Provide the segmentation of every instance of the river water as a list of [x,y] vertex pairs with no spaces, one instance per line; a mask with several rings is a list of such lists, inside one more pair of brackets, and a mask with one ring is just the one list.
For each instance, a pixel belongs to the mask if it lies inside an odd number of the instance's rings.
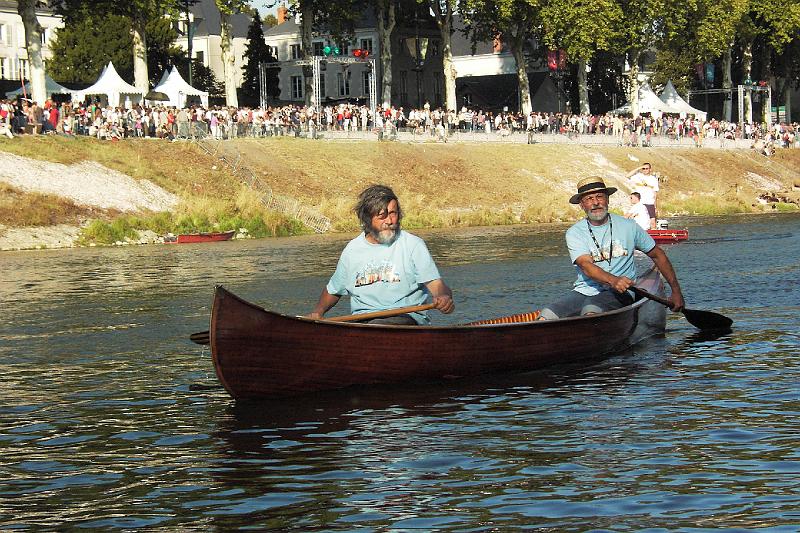
[[[237,406],[217,384],[208,350],[188,342],[189,333],[207,329],[213,285],[219,283],[262,306],[294,314],[310,311],[348,237],[322,236],[208,244],[4,253],[0,257],[0,529],[145,529],[444,530],[469,531],[547,528],[554,530],[717,530],[723,528],[798,531],[800,523],[800,216],[765,216],[674,220],[673,227],[690,227],[690,242],[666,248],[681,278],[688,307],[718,311],[735,319],[732,334],[705,339],[679,315],[669,315],[667,335],[590,365],[427,385],[345,391],[279,402]],[[530,310],[567,289],[573,277],[563,242],[563,226],[465,229],[422,233],[457,299],[457,311],[451,316],[434,315],[435,323],[454,323]]]

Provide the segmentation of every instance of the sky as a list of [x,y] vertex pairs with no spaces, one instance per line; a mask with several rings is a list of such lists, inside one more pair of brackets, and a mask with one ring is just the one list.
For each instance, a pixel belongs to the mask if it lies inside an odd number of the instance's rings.
[[[258,9],[259,13],[262,18],[268,14],[276,15],[277,6],[281,5],[274,2],[274,0],[252,0],[251,5]],[[274,7],[266,7],[273,4],[275,4]]]

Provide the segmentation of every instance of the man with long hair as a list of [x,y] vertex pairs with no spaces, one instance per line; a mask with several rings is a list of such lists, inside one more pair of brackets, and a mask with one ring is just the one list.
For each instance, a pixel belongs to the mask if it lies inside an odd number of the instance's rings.
[[[424,241],[418,237],[401,229],[402,212],[399,201],[392,189],[383,185],[372,185],[362,192],[354,209],[362,227],[362,233],[347,244],[342,253],[335,272],[322,292],[316,306],[307,318],[319,319],[346,294],[350,295],[352,314],[367,313],[423,304],[430,294],[435,308],[444,313],[451,313],[454,309],[451,290],[443,281]],[[413,325],[428,325],[431,319],[423,312],[376,319],[369,323]]]

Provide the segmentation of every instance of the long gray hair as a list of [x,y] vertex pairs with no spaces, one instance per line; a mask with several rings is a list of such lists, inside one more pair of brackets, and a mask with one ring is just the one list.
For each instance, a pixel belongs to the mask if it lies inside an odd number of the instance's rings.
[[399,201],[392,189],[384,185],[372,185],[363,191],[359,196],[358,202],[354,208],[354,211],[358,218],[365,233],[370,233],[372,230],[372,217],[378,214],[387,208],[388,204],[393,200],[397,201],[398,209],[398,225],[402,218],[402,212]]

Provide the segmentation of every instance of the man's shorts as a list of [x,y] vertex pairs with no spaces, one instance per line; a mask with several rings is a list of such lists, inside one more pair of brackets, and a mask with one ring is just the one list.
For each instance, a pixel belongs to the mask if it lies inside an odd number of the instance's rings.
[[650,218],[652,219],[656,218],[656,210],[654,205],[652,204],[644,204],[648,212]]
[[609,289],[592,296],[587,296],[573,290],[566,296],[542,309],[540,318],[548,320],[576,316],[580,316],[592,313],[599,313],[620,308],[633,303],[634,299],[630,292],[618,293]]

